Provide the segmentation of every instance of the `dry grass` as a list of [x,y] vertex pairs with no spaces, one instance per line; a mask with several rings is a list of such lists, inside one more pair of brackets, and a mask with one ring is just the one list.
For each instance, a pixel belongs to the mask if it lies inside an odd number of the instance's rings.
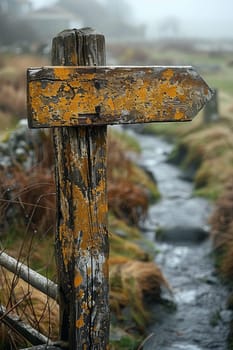
[[116,217],[124,219],[128,224],[132,225],[136,225],[145,217],[148,207],[148,196],[144,188],[143,189],[140,185],[136,185],[125,179],[123,180],[119,180],[118,182],[110,183],[108,187],[108,201],[110,210],[114,213]]
[[[4,82],[0,79],[0,108],[2,112],[9,113],[16,116],[21,117],[25,117],[26,113],[26,101],[25,86],[16,87],[15,85],[10,83],[11,82]],[[14,103],[11,102],[14,101]]]
[[0,143],[6,133],[9,131],[16,122],[16,118],[8,112],[4,112],[0,110],[0,121],[1,125],[0,132]]
[[[35,230],[39,233],[47,231],[48,229],[52,232],[54,227],[55,190],[53,170],[53,152],[48,152],[52,147],[50,136],[46,133],[41,133],[41,145],[34,145],[35,157],[35,161],[38,165],[34,167],[27,172],[22,169],[21,165],[16,163],[12,169],[10,178],[3,170],[0,179],[0,188],[1,192],[0,203],[0,214],[2,218],[7,216],[7,211],[15,210],[21,218],[29,218],[30,224],[28,228]],[[125,150],[122,146],[122,142],[117,141],[117,137],[110,137],[108,148],[108,191],[109,209],[117,217],[129,224],[137,225],[144,217],[148,207],[149,193],[147,185],[156,192],[156,187],[149,178],[135,167],[129,159]]]
[[153,262],[130,261],[125,258],[118,260],[111,260],[110,271],[110,282],[111,286],[110,295],[110,303],[111,309],[120,321],[124,322],[124,315],[125,309],[129,308],[129,312],[132,319],[132,324],[136,324],[143,332],[146,323],[148,320],[149,315],[145,308],[144,301],[148,299],[158,300],[159,299],[161,284],[169,288],[168,284],[160,270]]
[[145,172],[135,166],[127,155],[127,139],[125,142],[121,137],[120,141],[115,133],[111,133],[109,138],[108,149],[108,198],[110,211],[117,217],[124,220],[127,223],[131,225],[137,225],[140,221],[144,219],[148,206],[149,197],[151,192],[154,199],[159,197],[156,186]]
[[[115,323],[129,332],[133,330],[143,332],[149,317],[149,314],[144,304],[148,299],[159,300],[161,285],[169,288],[168,284],[160,270],[154,263],[149,261],[129,260],[128,256],[118,256],[114,257],[110,257],[110,305],[111,311],[116,319]],[[15,314],[19,315],[22,320],[52,339],[57,339],[58,333],[59,314],[57,303],[42,293],[36,290],[20,279],[3,269],[1,269],[0,280],[0,303],[7,306],[7,310],[12,310]],[[27,345],[23,340],[2,324],[0,331],[1,344],[4,350],[8,349],[9,343],[14,350]],[[141,253],[137,255],[138,259],[145,258],[145,253],[136,248],[133,243],[127,242],[126,247],[129,256],[133,250]]]
[[[50,135],[46,133],[41,133],[41,144],[34,143],[33,146],[35,154],[33,163],[38,164],[27,171],[25,171],[20,163],[15,161],[11,169],[0,169],[0,218],[2,219],[3,229],[7,232],[8,228],[17,226],[17,231],[28,232],[36,232],[42,236],[49,231],[53,233],[55,218],[55,191],[53,171],[53,152],[46,151],[51,148],[51,142]],[[12,211],[15,214],[12,216]]]
[[[43,334],[55,340],[58,336],[58,306],[56,302],[42,293],[33,288],[22,280],[2,268],[0,270],[0,304],[6,305],[6,309],[11,311],[13,314],[18,315],[21,320],[29,324],[34,328],[38,330]],[[12,330],[7,327],[1,322],[0,335],[1,343],[0,348],[5,350],[8,349],[17,349],[28,345],[26,341],[24,340]]]
[[1,126],[7,123],[3,120],[5,119],[7,120],[9,115],[13,118],[26,118],[26,69],[31,66],[41,66],[47,63],[47,59],[28,55],[17,56],[11,56],[7,55],[5,58],[4,55],[1,59],[0,72],[0,114]]
[[219,267],[222,274],[226,277],[231,280],[233,276],[233,182],[231,181],[226,188],[225,193],[221,196],[217,202],[216,208],[210,220],[212,231],[213,240],[215,248],[219,256]]
[[202,129],[194,130],[182,137],[178,144],[176,149],[173,154],[173,160],[181,163],[184,169],[188,170],[192,170],[197,194],[206,196],[212,199],[216,199],[224,190],[226,184],[233,175],[233,155],[232,151],[233,147],[233,134],[231,128],[223,122],[221,121],[207,126],[203,125]]
[[[110,243],[110,258],[115,260],[124,258],[144,261],[148,261],[149,260],[149,256],[147,252],[146,252],[135,243],[132,240],[132,238],[128,237],[123,238],[113,233],[111,233],[109,237]],[[111,259],[110,262],[112,261]]]
[[227,181],[233,176],[233,156],[232,152],[233,146],[233,142],[232,131],[225,126],[216,124],[195,134],[192,134],[187,137],[183,141],[189,149],[188,154],[185,160],[184,165],[188,167],[194,162],[195,163],[200,164],[194,177],[196,188],[199,189],[210,196],[218,196],[223,190]]
[[[7,186],[5,191],[3,189],[0,201],[1,216],[2,220],[10,215],[8,210],[14,210],[15,214],[15,217],[10,219],[9,225],[18,223],[24,225],[23,221],[27,229],[33,232],[35,230],[41,235],[49,231],[53,231],[55,219],[55,193],[54,182],[52,181],[51,174],[45,172],[43,168],[38,167],[33,171],[29,173],[15,170],[12,173],[13,177],[4,183],[1,184],[2,189],[4,184]],[[10,192],[6,190],[10,188],[11,196],[10,200],[6,200]]]

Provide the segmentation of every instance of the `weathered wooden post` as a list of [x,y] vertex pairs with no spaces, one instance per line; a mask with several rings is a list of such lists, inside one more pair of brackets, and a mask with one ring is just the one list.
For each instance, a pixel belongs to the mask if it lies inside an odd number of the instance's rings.
[[[106,125],[96,127],[54,128],[54,142],[56,159],[55,163],[57,191],[57,221],[56,252],[60,292],[60,322],[61,340],[69,342],[69,349],[107,349],[109,333],[108,278],[108,256],[109,252],[107,230],[107,205],[106,182]],[[105,64],[105,44],[103,35],[96,34],[90,29],[78,31],[64,31],[53,40],[52,55],[52,65],[65,65],[100,66]],[[61,97],[63,88],[72,95],[72,88],[64,85],[60,89]]]
[[[53,67],[28,69],[28,96],[29,126],[33,128],[42,127],[54,127],[54,138],[57,193],[57,222],[56,249],[60,297],[60,318],[61,340],[68,343],[69,349],[104,350],[109,348],[108,265],[107,201],[106,196],[106,125],[115,124],[172,121],[190,121],[211,97],[211,90],[198,74],[190,67],[105,67],[104,37],[89,29],[65,31],[60,33],[53,42]],[[58,67],[62,65],[76,67]]]
[[219,116],[218,97],[218,90],[216,89],[212,89],[213,93],[212,97],[206,104],[203,110],[203,114],[204,122],[207,123],[211,123],[216,122],[219,120]]

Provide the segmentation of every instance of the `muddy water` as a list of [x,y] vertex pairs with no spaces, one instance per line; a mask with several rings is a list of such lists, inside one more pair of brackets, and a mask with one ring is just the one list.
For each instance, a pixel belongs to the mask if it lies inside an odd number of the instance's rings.
[[155,261],[162,269],[171,286],[173,293],[164,292],[162,305],[155,305],[151,306],[152,321],[147,332],[152,336],[146,341],[143,350],[186,350],[227,349],[227,340],[232,313],[226,306],[228,291],[220,282],[216,275],[211,252],[211,242],[208,236],[209,231],[208,222],[208,217],[211,211],[211,206],[205,199],[193,197],[193,186],[191,182],[186,181],[184,175],[181,170],[167,162],[167,157],[173,146],[161,138],[141,135],[136,135],[143,149],[142,156],[139,162],[155,177],[162,197],[160,201],[150,207],[149,214],[143,228],[147,236],[154,241],[158,252]]

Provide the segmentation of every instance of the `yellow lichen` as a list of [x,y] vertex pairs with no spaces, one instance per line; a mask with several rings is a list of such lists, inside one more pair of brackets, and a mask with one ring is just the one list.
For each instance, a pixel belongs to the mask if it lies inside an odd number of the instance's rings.
[[83,316],[82,314],[78,320],[76,320],[76,328],[78,328],[78,329],[84,326],[84,321]]
[[77,288],[80,286],[83,280],[83,279],[80,273],[78,271],[75,276],[74,283],[74,287]]
[[[171,68],[166,69],[160,74],[151,74],[151,70],[147,68],[142,69],[143,77],[135,78],[132,84],[133,67],[132,70],[119,69],[115,71],[104,71],[91,73],[87,71],[83,70],[78,71],[77,68],[61,68],[54,68],[54,76],[59,80],[53,81],[29,81],[29,105],[32,112],[32,119],[38,124],[50,126],[78,125],[81,124],[90,125],[94,123],[110,123],[120,122],[125,123],[128,119],[136,123],[153,121],[180,120],[184,120],[183,115],[175,110],[179,107],[177,103],[187,104],[187,108],[194,108],[190,103],[191,98],[190,91],[193,91],[194,97],[196,90],[207,96],[209,92],[208,87],[202,80],[193,78],[193,77],[183,73]],[[174,100],[174,114],[168,113],[167,104],[168,98],[172,104]],[[100,112],[98,118],[83,117],[86,114],[96,114],[96,107],[100,107]],[[98,90],[95,86],[95,82],[102,79],[106,82]]]

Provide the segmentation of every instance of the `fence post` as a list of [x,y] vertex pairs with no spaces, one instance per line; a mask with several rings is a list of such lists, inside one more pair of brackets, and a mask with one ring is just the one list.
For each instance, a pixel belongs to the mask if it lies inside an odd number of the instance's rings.
[[[69,349],[90,349],[101,350],[108,349],[109,333],[108,278],[108,257],[109,253],[107,223],[106,167],[106,147],[107,125],[90,127],[85,126],[54,128],[53,134],[55,153],[55,164],[57,197],[56,257],[57,261],[60,307],[60,334],[61,340],[69,343]],[[85,29],[64,31],[53,39],[52,52],[52,64],[68,66],[74,65],[89,66],[105,66],[105,45],[104,36],[96,33],[90,28]]]
[[203,110],[203,113],[204,121],[207,125],[207,123],[216,122],[219,120],[219,116],[218,97],[218,91],[217,89],[213,89],[213,94],[211,99],[206,104]]

